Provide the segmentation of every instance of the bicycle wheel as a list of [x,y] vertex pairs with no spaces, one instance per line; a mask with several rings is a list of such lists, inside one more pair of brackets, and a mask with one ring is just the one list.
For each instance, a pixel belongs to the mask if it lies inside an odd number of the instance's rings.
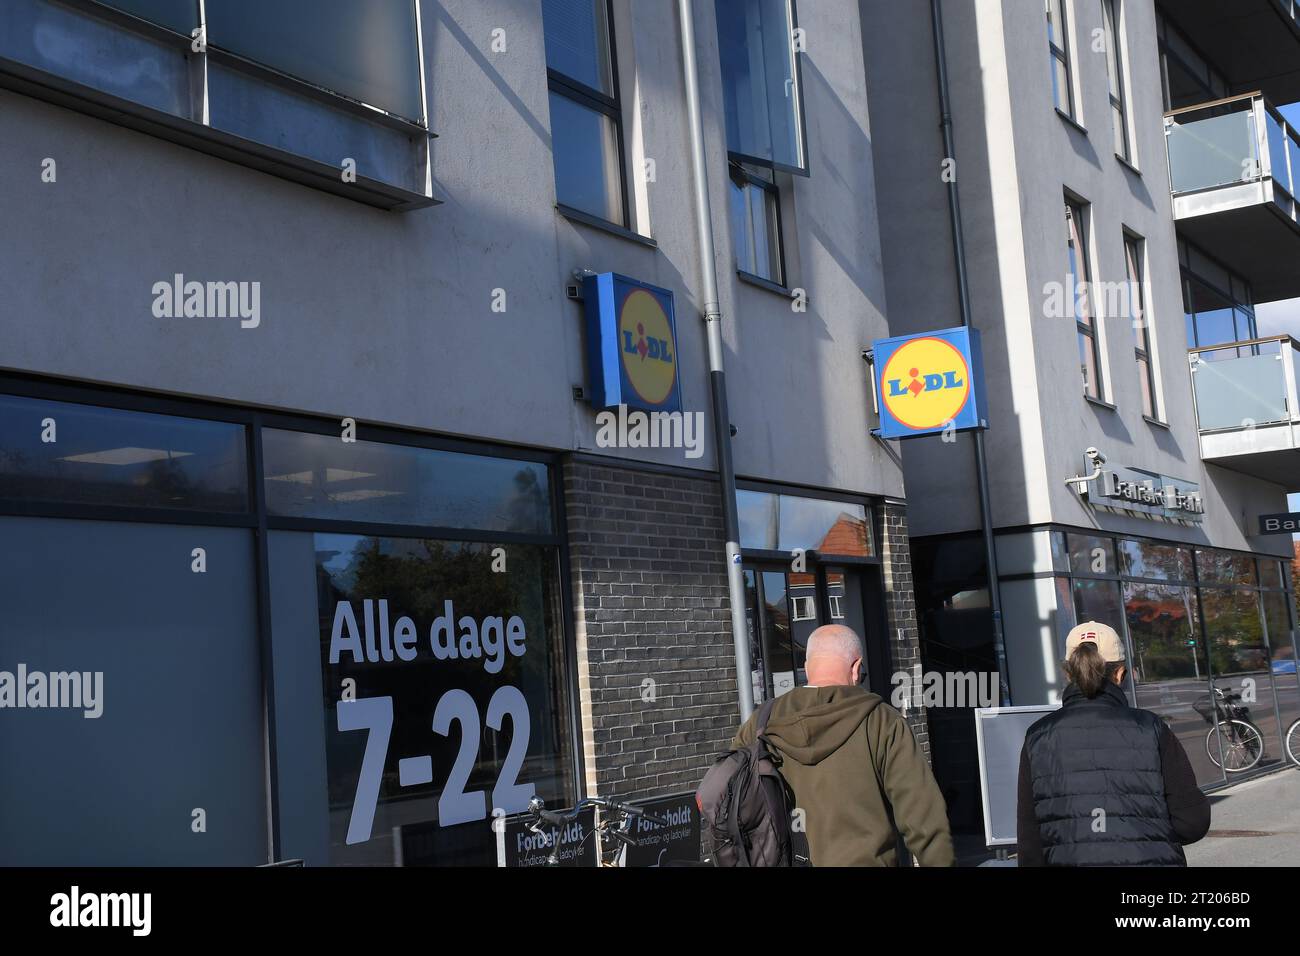
[[[1206,739],[1206,753],[1215,766],[1222,766],[1227,773],[1243,772],[1252,768],[1259,762],[1263,754],[1263,738],[1257,728],[1247,722],[1235,719],[1230,721],[1222,721],[1208,731]],[[1218,734],[1221,728],[1223,735],[1223,761],[1220,765]]]
[[1290,727],[1285,740],[1285,750],[1290,760],[1298,766],[1300,766],[1300,720],[1296,720]]

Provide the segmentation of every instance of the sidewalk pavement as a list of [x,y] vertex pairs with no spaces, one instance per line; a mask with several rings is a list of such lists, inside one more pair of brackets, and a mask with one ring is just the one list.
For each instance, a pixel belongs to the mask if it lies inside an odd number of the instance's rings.
[[[1300,769],[1290,768],[1240,783],[1211,794],[1211,829],[1205,838],[1185,849],[1189,867],[1248,866],[1300,866]],[[961,835],[953,837],[959,866],[997,865],[993,860],[995,855],[984,846],[982,835]]]
[[1212,817],[1210,831],[1205,839],[1186,848],[1188,865],[1192,867],[1236,866],[1300,866],[1300,770],[1292,768],[1225,788],[1210,795]]

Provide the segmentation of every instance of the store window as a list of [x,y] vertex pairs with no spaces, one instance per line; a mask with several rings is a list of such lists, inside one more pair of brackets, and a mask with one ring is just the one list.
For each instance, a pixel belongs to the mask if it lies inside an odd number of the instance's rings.
[[326,435],[265,428],[262,433],[267,508],[270,515],[382,524],[538,534],[550,534],[553,529],[548,468],[541,463],[490,457],[431,448],[366,441],[342,442],[336,434]]
[[[186,403],[43,385],[36,394],[0,394],[0,538],[0,593],[12,627],[0,630],[0,694],[11,693],[12,661],[56,680],[69,705],[52,712],[32,706],[0,720],[0,765],[25,767],[21,778],[0,779],[0,865],[251,865],[289,858],[323,864],[495,864],[495,817],[523,810],[531,795],[569,806],[576,797],[575,731],[551,459],[390,431],[344,442],[328,423]],[[254,533],[263,522],[268,530],[264,550]]]
[[622,116],[612,34],[612,6],[609,0],[544,0],[542,4],[550,97],[551,141],[559,205],[622,227],[628,227],[626,184],[624,173]]
[[298,778],[283,783],[301,804],[297,856],[342,865],[494,865],[497,853],[493,820],[522,811],[534,795],[553,805],[569,805],[575,792],[558,539],[555,535],[549,469],[543,461],[365,440],[345,443],[336,436],[267,428],[263,434],[275,634],[280,646],[276,679],[298,689],[298,720],[289,719],[279,741],[287,753],[324,751],[324,763],[303,768]]
[[0,499],[80,505],[236,513],[249,509],[245,431],[240,425],[0,394]]
[[875,557],[875,551],[869,509],[860,503],[743,489],[736,492],[741,531],[741,547],[750,550],[791,552],[798,549],[862,558]]
[[1129,645],[1130,687],[1137,705],[1160,715],[1183,744],[1201,786],[1220,784],[1238,774],[1272,766],[1281,750],[1281,736],[1300,715],[1300,688],[1295,675],[1295,635],[1292,623],[1290,583],[1279,560],[1206,548],[1197,549],[1149,539],[1052,531],[1052,547],[1058,598],[1058,643],[1075,621],[1095,620],[1115,626]]

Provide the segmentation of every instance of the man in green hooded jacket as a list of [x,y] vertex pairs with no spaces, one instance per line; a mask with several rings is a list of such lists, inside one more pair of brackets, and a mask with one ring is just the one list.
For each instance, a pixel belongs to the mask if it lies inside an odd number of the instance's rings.
[[[806,658],[808,686],[792,689],[774,702],[765,737],[782,759],[781,773],[794,793],[797,821],[805,828],[813,866],[896,866],[898,834],[921,866],[953,866],[954,856],[945,803],[925,756],[903,717],[876,695],[859,686],[863,653],[862,641],[852,629],[838,624],[818,627],[808,639]],[[753,741],[755,718],[751,717],[735,735],[732,748],[748,747]]]

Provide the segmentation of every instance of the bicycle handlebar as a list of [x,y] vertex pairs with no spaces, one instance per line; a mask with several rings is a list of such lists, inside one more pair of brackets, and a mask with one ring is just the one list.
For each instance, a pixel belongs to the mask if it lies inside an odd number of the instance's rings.
[[573,821],[584,811],[590,808],[598,808],[617,814],[625,814],[631,817],[640,817],[653,824],[660,826],[670,826],[669,821],[646,812],[640,808],[608,799],[596,797],[584,798],[568,811],[551,811],[546,809],[545,802],[535,796],[529,803],[528,811],[536,817],[554,825],[565,825]]

